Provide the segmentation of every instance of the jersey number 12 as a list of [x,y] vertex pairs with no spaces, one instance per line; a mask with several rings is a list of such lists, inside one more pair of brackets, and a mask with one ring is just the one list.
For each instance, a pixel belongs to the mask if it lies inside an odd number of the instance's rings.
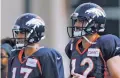
[[[81,61],[80,66],[84,66],[87,62],[88,63],[88,67],[86,69],[83,73],[83,76],[87,77],[88,75],[92,70],[94,66],[93,61],[89,58],[85,58]],[[76,73],[74,72],[75,70],[76,59],[73,59],[71,63],[72,65],[71,75],[72,74]]]

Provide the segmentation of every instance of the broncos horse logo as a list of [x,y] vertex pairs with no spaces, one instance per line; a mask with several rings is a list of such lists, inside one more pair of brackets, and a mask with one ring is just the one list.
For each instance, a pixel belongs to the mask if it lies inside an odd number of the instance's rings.
[[88,9],[85,13],[89,13],[88,14],[92,13],[96,15],[97,17],[104,16],[105,18],[106,14],[98,8],[90,8],[92,9]]
[[26,21],[26,25],[30,26],[28,25],[34,25],[39,26],[44,25],[45,27],[45,24],[43,20],[38,18],[34,18],[32,19],[27,22]]

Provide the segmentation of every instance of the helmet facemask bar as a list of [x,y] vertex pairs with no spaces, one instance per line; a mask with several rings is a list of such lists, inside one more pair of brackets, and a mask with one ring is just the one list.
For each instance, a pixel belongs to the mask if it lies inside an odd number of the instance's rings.
[[[19,50],[27,46],[28,44],[28,38],[27,37],[29,33],[28,29],[23,28],[21,29],[12,29],[13,34],[13,38],[15,41],[16,45],[16,49]],[[18,38],[18,34],[21,33],[19,34],[24,34],[24,37],[22,38]]]
[[75,38],[73,33],[75,29],[75,27],[73,26],[75,22],[76,21],[72,20],[72,26],[67,27],[67,32],[69,37],[71,38]]
[[[85,36],[87,33],[87,31],[86,31],[88,27],[88,26],[91,21],[88,21],[86,18],[82,17],[78,17],[80,16],[76,17],[77,18],[73,17],[71,18],[72,20],[72,26],[71,27],[67,27],[67,32],[69,37],[72,38]],[[80,27],[76,27],[75,24],[75,22],[78,20],[82,22],[82,26]],[[69,32],[69,30],[70,30],[70,31]],[[70,32],[71,32],[71,33],[70,34]]]
[[[81,27],[77,26],[75,26],[74,25],[75,29],[73,33],[75,37],[81,37],[85,35],[86,34],[85,30],[86,26],[85,25],[86,21],[85,23],[86,20],[82,18],[79,18],[75,20],[76,22],[79,21],[82,23]],[[75,23],[73,24],[75,25]]]

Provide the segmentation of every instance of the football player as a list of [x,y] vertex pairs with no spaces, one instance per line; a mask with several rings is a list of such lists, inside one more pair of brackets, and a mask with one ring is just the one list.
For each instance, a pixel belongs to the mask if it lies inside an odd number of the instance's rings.
[[51,48],[47,48],[40,46],[40,45],[39,41],[45,38],[45,24],[43,20],[38,15],[31,13],[26,13],[24,14],[23,14],[19,17],[18,17],[12,30],[13,32],[13,39],[15,40],[16,44],[16,49],[17,51],[20,50],[19,52],[13,51],[12,56],[9,61],[8,71],[8,78],[64,78],[64,72],[62,58],[60,54],[55,50]]
[[11,54],[11,50],[12,50],[15,44],[14,45],[14,41],[10,40],[12,39],[8,37],[4,38],[1,40],[1,49],[0,53],[1,55],[1,60],[0,58],[1,62],[1,78],[7,78],[8,68],[8,58],[9,58]]
[[[109,34],[103,35],[101,36],[98,34],[104,32],[105,29],[106,15],[103,9],[98,5],[94,3],[88,2],[90,3],[84,3],[78,6],[72,14],[71,17],[72,21],[72,25],[71,27],[67,27],[68,35],[72,38],[65,48],[65,51],[68,57],[71,59],[70,66],[71,77],[74,78],[106,78],[106,77],[110,78],[109,75],[113,78],[120,78],[120,66],[119,68],[120,62],[120,39],[116,36]],[[108,70],[109,72],[108,74],[107,72]],[[69,31],[70,30],[72,31]]]

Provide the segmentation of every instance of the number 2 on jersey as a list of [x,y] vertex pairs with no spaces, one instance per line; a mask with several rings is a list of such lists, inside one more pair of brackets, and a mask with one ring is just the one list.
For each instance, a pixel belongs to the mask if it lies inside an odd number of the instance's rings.
[[[81,61],[80,66],[84,66],[87,62],[88,63],[88,67],[86,69],[83,73],[83,76],[87,77],[90,72],[92,71],[93,67],[94,67],[93,62],[90,58],[85,58]],[[71,63],[72,65],[71,75],[72,74],[76,73],[74,71],[75,69],[76,59],[73,59]]]
[[[20,73],[23,74],[21,73],[25,73],[24,78],[28,78],[29,74],[33,71],[31,70],[33,69],[21,67]],[[15,78],[17,69],[16,66],[14,69],[13,67],[12,74],[13,72],[12,77],[13,78]]]

